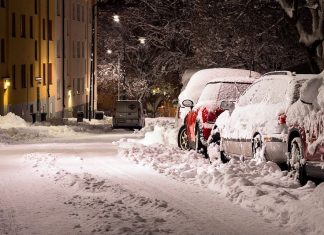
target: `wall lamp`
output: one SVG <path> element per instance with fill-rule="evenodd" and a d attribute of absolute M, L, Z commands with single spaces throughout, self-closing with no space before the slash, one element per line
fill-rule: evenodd
<path fill-rule="evenodd" d="M 10 77 L 5 77 L 3 78 L 2 78 L 4 85 L 4 89 L 5 91 L 9 88 L 11 84 L 10 79 Z"/>

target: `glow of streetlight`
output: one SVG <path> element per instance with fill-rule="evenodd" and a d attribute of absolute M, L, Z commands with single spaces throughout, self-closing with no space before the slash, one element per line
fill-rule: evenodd
<path fill-rule="evenodd" d="M 145 44 L 146 39 L 147 38 L 141 37 L 137 40 L 139 40 L 141 44 Z"/>
<path fill-rule="evenodd" d="M 120 22 L 120 20 L 119 15 L 114 15 L 113 18 L 114 21 L 118 23 Z"/>
<path fill-rule="evenodd" d="M 107 52 L 108 54 L 112 54 L 112 50 L 108 49 Z"/>

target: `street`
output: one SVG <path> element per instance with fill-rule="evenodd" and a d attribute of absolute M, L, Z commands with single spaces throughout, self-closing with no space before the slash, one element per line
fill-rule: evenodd
<path fill-rule="evenodd" d="M 150 168 L 142 166 L 121 157 L 118 153 L 118 148 L 113 142 L 123 138 L 134 137 L 133 133 L 121 130 L 109 134 L 78 138 L 73 138 L 53 143 L 6 145 L 0 147 L 0 234 L 262 234 L 288 234 L 288 231 L 250 211 L 246 210 L 211 191 L 200 187 L 184 183 L 158 173 Z"/>

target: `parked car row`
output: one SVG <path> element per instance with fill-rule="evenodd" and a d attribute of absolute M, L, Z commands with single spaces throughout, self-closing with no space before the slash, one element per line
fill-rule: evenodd
<path fill-rule="evenodd" d="M 224 162 L 234 156 L 243 156 L 247 158 L 254 158 L 261 161 L 265 160 L 288 165 L 289 169 L 297 172 L 297 177 L 301 184 L 305 184 L 309 177 L 324 177 L 324 89 L 323 74 L 316 75 L 312 74 L 297 74 L 286 71 L 276 71 L 265 74 L 258 79 L 230 78 L 207 83 L 205 88 L 196 104 L 188 99 L 182 101 L 182 105 L 191 109 L 186 115 L 184 124 L 186 136 L 187 148 L 201 151 L 208 157 L 206 146 L 211 143 L 218 143 L 220 155 Z"/>

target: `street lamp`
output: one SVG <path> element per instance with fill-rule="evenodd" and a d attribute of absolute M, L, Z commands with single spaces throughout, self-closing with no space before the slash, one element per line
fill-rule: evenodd
<path fill-rule="evenodd" d="M 114 15 L 113 18 L 114 21 L 118 23 L 120 22 L 120 20 L 119 15 Z"/>
<path fill-rule="evenodd" d="M 142 37 L 138 37 L 140 38 L 138 39 L 140 43 L 141 44 L 145 44 L 146 38 Z"/>

